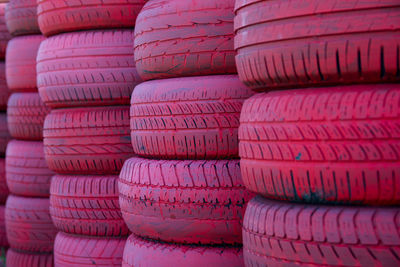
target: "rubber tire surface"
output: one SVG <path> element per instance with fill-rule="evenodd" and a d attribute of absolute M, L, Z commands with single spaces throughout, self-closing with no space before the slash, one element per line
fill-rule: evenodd
<path fill-rule="evenodd" d="M 189 2 L 172 0 L 153 0 L 147 2 L 138 16 L 135 28 L 135 46 L 134 50 L 136 65 L 140 76 L 145 80 L 177 77 L 222 74 L 237 74 L 234 58 L 235 54 L 233 36 L 234 0 L 223 0 L 219 1 L 207 0 L 193 0 Z"/>
<path fill-rule="evenodd" d="M 236 61 L 240 79 L 248 86 L 257 90 L 265 90 L 269 88 L 315 86 L 325 84 L 372 83 L 379 82 L 400 81 L 399 71 L 400 19 L 400 2 L 395 0 L 376 1 L 372 0 L 362 1 L 355 0 L 345 1 L 327 0 L 321 6 L 321 1 L 313 0 L 287 2 L 282 0 L 267 1 L 243 0 L 237 0 L 235 8 L 235 48 L 237 52 Z"/>
<path fill-rule="evenodd" d="M 37 7 L 36 0 L 10 0 L 6 7 L 5 13 L 5 17 L 8 30 L 13 36 L 22 35 L 40 34 L 38 23 L 37 12 Z"/>
<path fill-rule="evenodd" d="M 7 118 L 8 128 L 10 133 L 12 137 L 16 139 L 27 140 L 32 140 L 39 141 L 43 139 L 43 126 L 46 115 L 52 110 L 44 104 L 40 98 L 39 93 L 13 93 L 10 97 L 8 103 L 7 114 Z"/>
<path fill-rule="evenodd" d="M 57 229 L 67 233 L 83 235 L 100 236 L 104 237 L 109 236 L 127 236 L 129 231 L 122 218 L 118 200 L 118 176 L 71 176 L 55 175 L 52 179 L 50 191 L 51 192 L 50 201 L 50 212 L 53 222 Z"/>
<path fill-rule="evenodd" d="M 119 0 L 109 1 L 99 0 L 95 1 L 87 0 L 69 3 L 71 1 L 63 0 L 38 0 L 38 23 L 42 33 L 47 36 L 65 32 L 93 29 L 110 28 L 133 28 L 138 14 L 146 1 L 144 0 Z"/>
<path fill-rule="evenodd" d="M 7 240 L 5 224 L 5 206 L 1 205 L 0 208 L 0 244 L 1 248 L 7 248 L 9 245 Z"/>
<path fill-rule="evenodd" d="M 133 155 L 133 150 L 131 145 L 129 129 L 129 106 L 113 106 L 111 107 L 96 107 L 53 110 L 47 117 L 44 124 L 44 143 L 46 160 L 50 169 L 61 174 L 99 174 L 103 175 L 110 174 L 118 174 L 125 160 Z"/>
<path fill-rule="evenodd" d="M 119 189 L 120 195 L 120 205 L 123 217 L 132 233 L 145 237 L 163 241 L 193 244 L 241 244 L 241 230 L 242 220 L 246 203 L 254 195 L 245 189 L 241 180 L 239 160 L 200 161 L 178 161 L 150 160 L 139 158 L 132 158 L 126 161 L 120 175 Z"/>
<path fill-rule="evenodd" d="M 31 253 L 23 252 L 11 249 L 8 249 L 6 259 L 6 266 L 17 267 L 53 267 L 53 256 L 52 254 L 48 254 L 42 253 L 41 254 L 35 253 Z"/>
<path fill-rule="evenodd" d="M 56 238 L 54 248 L 54 258 L 55 266 L 65 267 L 86 266 L 93 266 L 116 267 L 121 266 L 124 246 L 127 240 L 123 238 L 113 238 L 109 237 L 105 238 L 73 235 L 59 232 Z"/>
<path fill-rule="evenodd" d="M 181 266 L 202 267 L 206 266 L 211 267 L 219 267 L 223 266 L 236 267 L 243 267 L 243 258 L 242 249 L 237 247 L 221 247 L 217 246 L 209 247 L 205 246 L 183 245 L 160 242 L 150 240 L 131 235 L 126 242 L 123 258 L 122 267 L 134 267 L 138 266 L 143 267 L 160 267 Z"/>
<path fill-rule="evenodd" d="M 241 164 L 242 177 L 247 188 L 268 197 L 284 200 L 319 203 L 368 204 L 378 205 L 389 204 L 398 204 L 400 200 L 400 171 L 399 167 L 400 136 L 399 121 L 400 99 L 400 85 L 392 84 L 347 86 L 341 87 L 279 91 L 257 95 L 247 100 L 243 106 L 239 131 Z"/>
<path fill-rule="evenodd" d="M 51 220 L 49 212 L 49 198 L 27 198 L 18 196 L 10 195 L 7 200 L 5 214 L 5 218 L 7 237 L 11 248 L 28 252 L 53 252 L 53 243 L 57 232 Z"/>
<path fill-rule="evenodd" d="M 7 104 L 10 93 L 11 93 L 7 85 L 6 76 L 6 68 L 5 63 L 4 61 L 0 61 L 0 112 L 2 111 L 6 111 L 7 109 Z"/>
<path fill-rule="evenodd" d="M 50 185 L 51 179 L 54 174 L 48 167 L 44 157 L 44 151 L 43 142 L 11 140 L 8 145 L 6 155 L 6 175 L 7 185 L 11 193 L 22 196 L 31 197 L 48 197 L 49 195 Z"/>
<path fill-rule="evenodd" d="M 94 105 L 96 106 L 129 104 L 131 94 L 134 88 L 141 80 L 136 71 L 132 49 L 134 38 L 134 30 L 122 29 L 120 30 L 108 30 L 86 31 L 62 34 L 51 37 L 42 42 L 37 57 L 37 82 L 40 94 L 44 102 L 53 108 Z"/>
<path fill-rule="evenodd" d="M 30 35 L 28 36 L 24 36 L 16 37 L 9 41 L 6 52 L 6 73 L 7 85 L 12 92 L 37 92 L 36 77 L 36 61 L 37 53 L 40 44 L 44 38 L 42 35 Z"/>
<path fill-rule="evenodd" d="M 11 140 L 11 137 L 8 130 L 7 123 L 7 114 L 5 113 L 0 113 L 0 155 L 3 156 L 5 155 L 6 150 L 8 142 Z"/>
<path fill-rule="evenodd" d="M 11 34 L 8 31 L 5 18 L 5 13 L 6 3 L 4 3 L 0 2 L 0 58 L 3 59 L 5 58 L 5 54 L 8 41 L 12 38 Z"/>
<path fill-rule="evenodd" d="M 212 76 L 178 78 L 150 81 L 137 85 L 132 95 L 130 116 L 131 120 L 131 139 L 135 154 L 145 157 L 153 157 L 171 159 L 207 159 L 238 158 L 238 139 L 237 135 L 240 113 L 243 101 L 252 95 L 251 90 L 244 86 L 235 75 L 220 75 Z"/>
<path fill-rule="evenodd" d="M 9 193 L 9 190 L 6 183 L 6 173 L 5 160 L 4 158 L 0 158 L 0 204 L 4 204 L 5 203 Z M 0 241 L 0 247 L 2 246 Z M 1 222 L 1 217 L 0 220 Z M 0 236 L 1 238 L 1 234 Z"/>
<path fill-rule="evenodd" d="M 244 257 L 246 266 L 379 266 L 399 266 L 400 224 L 400 213 L 398 208 L 347 206 L 329 206 L 288 203 L 268 200 L 258 196 L 249 202 L 245 216 L 243 228 Z"/>

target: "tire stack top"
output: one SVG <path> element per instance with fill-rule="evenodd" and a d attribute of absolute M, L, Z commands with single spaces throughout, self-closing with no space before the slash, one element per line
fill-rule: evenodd
<path fill-rule="evenodd" d="M 54 266 L 121 266 L 123 250 L 129 231 L 122 218 L 118 200 L 118 175 L 125 160 L 133 155 L 129 130 L 129 110 L 130 96 L 136 84 L 141 81 L 136 71 L 132 48 L 134 43 L 134 22 L 145 1 L 139 0 L 90 1 L 38 0 L 38 22 L 40 29 L 47 39 L 41 43 L 37 58 L 37 83 L 41 98 L 47 106 L 52 108 L 51 113 L 46 117 L 43 132 L 45 157 L 50 169 L 57 173 L 52 180 L 50 190 L 50 212 L 52 220 L 59 231 L 55 240 L 54 253 Z"/>
<path fill-rule="evenodd" d="M 6 201 L 9 191 L 7 187 L 5 173 L 5 159 L 4 157 L 7 144 L 10 138 L 7 126 L 7 117 L 5 113 L 7 105 L 7 101 L 10 93 L 6 83 L 5 72 L 5 53 L 8 41 L 12 38 L 8 31 L 6 26 L 5 15 L 5 9 L 6 3 L 0 1 L 0 259 L 1 257 L 0 264 L 6 264 L 3 260 L 5 257 L 5 253 L 9 245 L 7 239 L 5 225 L 5 207 L 4 205 Z"/>
<path fill-rule="evenodd" d="M 315 0 L 297 1 L 269 1 L 237 0 L 235 7 L 235 35 L 236 62 L 240 78 L 246 85 L 259 92 L 244 103 L 239 126 L 239 149 L 242 177 L 247 188 L 260 195 L 251 200 L 246 210 L 243 227 L 244 258 L 246 266 L 399 266 L 400 228 L 400 144 L 399 140 L 400 104 L 399 65 L 400 3 L 396 1 L 319 1 Z"/>
<path fill-rule="evenodd" d="M 135 28 L 134 56 L 138 74 L 145 82 L 137 85 L 132 93 L 130 115 L 131 141 L 136 156 L 127 160 L 121 170 L 119 182 L 119 200 L 124 220 L 133 234 L 129 237 L 124 250 L 123 263 L 124 267 L 141 266 L 243 266 L 241 225 L 245 207 L 252 194 L 245 189 L 241 178 L 238 156 L 238 131 L 240 110 L 245 99 L 252 95 L 251 91 L 239 82 L 234 60 L 233 35 L 234 0 L 210 1 L 149 0 L 138 15 Z"/>
<path fill-rule="evenodd" d="M 10 141 L 7 146 L 5 167 L 7 185 L 11 193 L 7 200 L 5 212 L 5 221 L 7 236 L 11 248 L 7 251 L 7 266 L 27 266 L 28 262 L 40 262 L 48 264 L 40 266 L 51 266 L 54 240 L 56 232 L 50 217 L 49 208 L 49 196 L 50 180 L 53 173 L 48 168 L 44 158 L 42 136 L 44 118 L 50 109 L 46 107 L 40 99 L 36 85 L 36 58 L 38 47 L 44 38 L 40 33 L 37 23 L 36 0 L 12 0 L 6 5 L 5 16 L 8 30 L 13 37 L 8 44 L 6 52 L 6 61 L 5 68 L 7 84 L 12 94 L 8 100 L 7 109 L 7 121 L 10 134 L 14 140 Z"/>

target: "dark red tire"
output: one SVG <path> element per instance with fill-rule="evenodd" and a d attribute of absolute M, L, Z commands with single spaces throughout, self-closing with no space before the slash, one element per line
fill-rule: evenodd
<path fill-rule="evenodd" d="M 61 174 L 98 174 L 102 175 L 111 174 L 118 174 L 125 160 L 133 155 L 133 151 L 130 139 L 129 120 L 129 106 L 113 106 L 111 107 L 96 107 L 53 110 L 46 118 L 44 125 L 44 137 L 45 155 L 49 168 L 54 171 Z"/>
<path fill-rule="evenodd" d="M 44 38 L 42 35 L 30 35 L 28 36 L 24 36 L 16 37 L 9 41 L 6 53 L 6 74 L 7 84 L 10 90 L 14 92 L 33 92 L 37 91 L 36 78 L 36 61 L 37 53 L 40 44 Z"/>
<path fill-rule="evenodd" d="M 40 98 L 39 93 L 13 93 L 10 97 L 8 103 L 7 114 L 7 118 L 8 128 L 11 136 L 16 139 L 27 140 L 32 140 L 39 141 L 43 139 L 43 126 L 46 115 L 52 110 L 44 104 Z"/>
<path fill-rule="evenodd" d="M 5 160 L 4 158 L 0 158 L 0 204 L 4 204 L 5 203 L 9 193 L 9 190 L 6 183 L 6 173 Z M 2 246 L 0 241 L 0 247 Z M 1 222 L 1 218 L 0 220 Z"/>
<path fill-rule="evenodd" d="M 223 266 L 236 267 L 243 267 L 243 256 L 242 249 L 238 247 L 224 247 L 216 246 L 208 247 L 206 246 L 182 245 L 170 243 L 159 242 L 141 238 L 134 235 L 131 235 L 128 239 L 125 246 L 123 258 L 122 267 L 169 267 L 173 266 L 210 267 L 219 267 Z"/>
<path fill-rule="evenodd" d="M 11 34 L 8 31 L 5 18 L 5 13 L 6 3 L 4 3 L 0 2 L 0 58 L 3 59 L 5 58 L 5 54 L 8 41 L 12 38 Z"/>
<path fill-rule="evenodd" d="M 6 7 L 5 13 L 5 17 L 8 30 L 13 36 L 19 35 L 40 34 L 38 23 L 37 12 L 37 7 L 36 0 L 10 0 Z"/>
<path fill-rule="evenodd" d="M 53 256 L 52 254 L 44 253 L 31 253 L 19 251 L 11 249 L 10 248 L 7 252 L 6 259 L 6 266 L 15 267 L 53 267 Z"/>
<path fill-rule="evenodd" d="M 37 56 L 37 83 L 42 100 L 49 106 L 54 108 L 92 105 L 96 106 L 113 105 L 129 105 L 130 97 L 135 85 L 142 82 L 136 71 L 132 49 L 134 40 L 134 30 L 120 30 L 109 30 L 87 31 L 63 34 L 51 37 L 42 42 Z"/>
<path fill-rule="evenodd" d="M 67 234 L 60 231 L 57 235 L 54 246 L 54 258 L 55 266 L 63 267 L 90 266 L 117 267 L 121 266 L 124 247 L 127 238 L 97 237 L 83 236 Z"/>
<path fill-rule="evenodd" d="M 109 28 L 133 28 L 138 14 L 146 1 L 147 0 L 125 0 L 103 1 L 96 1 L 86 0 L 75 2 L 64 0 L 38 0 L 38 22 L 41 32 L 47 36 L 64 32 L 68 32 L 81 30 Z"/>
<path fill-rule="evenodd" d="M 0 61 L 0 112 L 2 111 L 6 111 L 7 109 L 7 104 L 10 93 L 11 93 L 7 85 L 6 76 L 6 70 L 5 63 L 4 61 Z"/>
<path fill-rule="evenodd" d="M 11 248 L 15 250 L 20 250 L 30 252 L 53 252 L 53 247 L 54 239 L 56 235 L 57 231 L 52 222 L 49 211 L 49 198 L 28 198 L 12 195 L 7 198 L 5 218 L 7 237 Z"/>
<path fill-rule="evenodd" d="M 48 197 L 49 193 L 51 178 L 54 174 L 48 167 L 44 157 L 43 146 L 43 142 L 26 141 L 12 140 L 8 145 L 6 155 L 6 177 L 8 188 L 12 194 L 30 197 Z"/>
<path fill-rule="evenodd" d="M 141 236 L 163 241 L 193 244 L 241 244 L 241 223 L 246 203 L 254 195 L 245 189 L 241 180 L 239 160 L 199 161 L 176 161 L 150 160 L 138 158 L 132 158 L 126 161 L 120 175 L 119 189 L 120 195 L 120 205 L 123 217 L 131 232 Z"/>
<path fill-rule="evenodd" d="M 3 156 L 5 155 L 6 150 L 8 142 L 11 140 L 11 137 L 8 130 L 7 123 L 7 114 L 5 113 L 0 113 L 0 155 Z"/>
<path fill-rule="evenodd" d="M 241 164 L 242 177 L 247 188 L 264 196 L 284 200 L 317 203 L 374 204 L 372 205 L 396 204 L 400 203 L 400 127 L 400 85 L 393 84 L 378 85 L 347 86 L 326 88 L 280 91 L 259 94 L 247 100 L 243 106 L 239 131 Z"/>
<path fill-rule="evenodd" d="M 170 0 L 153 0 L 147 2 L 138 16 L 135 28 L 135 47 L 134 52 L 137 69 L 143 80 L 190 76 L 195 76 L 221 74 L 237 74 L 235 61 L 233 25 L 234 11 L 234 0 L 222 0 L 218 1 L 208 0 L 192 0 L 189 5 L 186 1 Z"/>
<path fill-rule="evenodd" d="M 172 159 L 207 159 L 238 158 L 238 139 L 237 135 L 241 108 L 243 101 L 252 95 L 251 90 L 244 86 L 235 75 L 217 75 L 215 76 L 192 77 L 158 80 L 141 83 L 135 89 L 132 95 L 131 106 L 131 139 L 135 154 L 146 157 L 152 157 Z"/>
<path fill-rule="evenodd" d="M 373 266 L 399 266 L 400 226 L 400 211 L 397 206 L 392 208 L 378 207 L 343 206 L 330 206 L 288 203 L 268 200 L 258 196 L 250 201 L 247 208 L 243 225 L 243 245 L 245 265 L 250 266 Z"/>
<path fill-rule="evenodd" d="M 372 0 L 361 1 L 351 0 L 339 4 L 334 0 L 329 0 L 321 7 L 321 1 L 315 0 L 309 0 L 291 3 L 281 0 L 272 1 L 238 0 L 235 7 L 235 48 L 237 52 L 236 62 L 240 79 L 248 86 L 256 90 L 265 90 L 269 88 L 286 87 L 299 87 L 333 84 L 389 82 L 400 80 L 399 69 L 400 21 L 400 2 L 395 0 L 376 1 Z"/>
<path fill-rule="evenodd" d="M 127 236 L 129 231 L 122 218 L 118 200 L 118 176 L 69 176 L 55 175 L 52 179 L 50 191 L 50 212 L 53 222 L 57 229 L 64 232 L 73 234 L 97 236 Z"/>
<path fill-rule="evenodd" d="M 0 208 L 0 247 L 3 248 L 7 248 L 9 245 L 7 240 L 5 224 L 5 206 L 1 205 Z"/>

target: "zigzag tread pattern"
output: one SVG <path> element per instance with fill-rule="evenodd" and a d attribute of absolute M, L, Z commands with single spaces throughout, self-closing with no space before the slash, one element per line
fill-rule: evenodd
<path fill-rule="evenodd" d="M 241 243 L 241 223 L 244 210 L 247 202 L 253 195 L 243 188 L 240 173 L 239 162 L 234 160 L 204 161 L 182 161 L 150 160 L 138 158 L 133 158 L 126 161 L 120 175 L 119 187 L 121 211 L 126 223 L 132 232 L 141 236 L 172 242 L 213 244 L 224 243 Z"/>
<path fill-rule="evenodd" d="M 233 1 L 229 0 L 219 1 L 199 1 L 194 5 L 188 6 L 187 4 L 168 0 L 168 5 L 163 1 L 159 0 L 147 3 L 138 16 L 135 31 L 135 60 L 139 74 L 144 80 L 188 76 L 196 76 L 214 74 L 225 74 L 236 73 L 236 68 L 234 60 L 233 37 Z"/>
<path fill-rule="evenodd" d="M 285 88 L 356 83 L 375 83 L 399 81 L 400 77 L 400 46 L 399 7 L 399 2 L 390 0 L 377 2 L 372 0 L 360 2 L 356 0 L 341 2 L 334 0 L 326 1 L 322 6 L 318 0 L 308 0 L 300 3 L 295 1 L 284 2 L 278 1 L 242 1 L 236 5 L 235 29 L 235 48 L 238 53 L 236 57 L 237 66 L 240 79 L 248 86 L 256 90 L 263 91 L 269 88 L 287 87 Z"/>
<path fill-rule="evenodd" d="M 109 1 L 99 0 L 94 2 L 80 1 L 71 3 L 71 1 L 63 0 L 40 0 L 38 3 L 38 23 L 41 30 L 44 35 L 48 36 L 63 32 L 82 30 L 108 28 L 116 28 L 133 27 L 137 16 L 144 4 L 146 0 L 119 0 Z"/>
<path fill-rule="evenodd" d="M 21 267 L 28 267 L 26 266 L 35 267 L 53 267 L 53 256 L 52 254 L 42 253 L 32 253 L 24 252 L 12 249 L 8 249 L 6 256 L 6 266 Z"/>
<path fill-rule="evenodd" d="M 126 238 L 115 238 L 109 237 L 105 238 L 74 235 L 59 232 L 57 235 L 54 246 L 54 261 L 56 266 L 63 266 L 67 267 L 80 266 L 92 266 L 117 267 L 121 266 L 123 251 L 126 240 Z"/>
<path fill-rule="evenodd" d="M 129 132 L 129 107 L 121 106 L 114 106 L 112 107 L 96 107 L 53 110 L 46 118 L 44 125 L 44 143 L 46 160 L 50 169 L 60 173 L 93 174 L 114 174 L 119 173 L 124 161 L 133 154 Z"/>
<path fill-rule="evenodd" d="M 275 92 L 257 95 L 245 102 L 241 116 L 241 125 L 239 129 L 239 153 L 241 157 L 242 174 L 245 185 L 251 190 L 269 197 L 294 201 L 351 203 L 358 204 L 396 204 L 400 198 L 400 174 L 398 168 L 400 145 L 399 139 L 400 133 L 398 114 L 400 99 L 400 88 L 397 84 L 378 85 L 347 86 L 314 90 L 299 90 Z"/>
<path fill-rule="evenodd" d="M 131 235 L 127 240 L 124 252 L 122 266 L 127 267 L 141 266 L 146 265 L 147 259 L 152 258 L 152 263 L 156 266 L 174 266 L 180 264 L 184 266 L 192 266 L 196 267 L 205 266 L 222 266 L 239 267 L 243 266 L 243 256 L 241 247 L 229 246 L 211 246 L 185 245 L 170 243 L 158 242 L 150 239 L 146 239 L 133 235 Z M 137 257 L 137 255 L 141 255 L 144 257 Z"/>
<path fill-rule="evenodd" d="M 37 20 L 37 15 L 36 11 L 37 7 L 36 0 L 12 0 L 7 4 L 5 12 L 5 17 L 8 30 L 13 36 L 32 34 L 40 34 L 40 32 Z"/>
<path fill-rule="evenodd" d="M 25 140 L 43 140 L 43 125 L 46 115 L 50 112 L 50 108 L 44 105 L 44 103 L 42 102 L 38 93 L 13 93 L 10 97 L 8 102 L 7 111 L 7 118 L 8 128 L 10 133 L 13 138 Z"/>
<path fill-rule="evenodd" d="M 398 247 L 400 243 L 400 218 L 399 210 L 395 208 L 348 206 L 305 205 L 273 201 L 258 196 L 249 202 L 246 212 L 243 227 L 244 258 L 246 266 L 264 266 L 268 265 L 279 266 L 396 266 L 400 264 L 400 260 Z"/>
<path fill-rule="evenodd" d="M 191 159 L 236 158 L 238 153 L 237 130 L 239 123 L 239 116 L 243 101 L 252 95 L 251 91 L 240 83 L 237 76 L 231 75 L 192 77 L 152 81 L 142 83 L 135 88 L 132 98 L 130 117 L 132 143 L 135 153 L 141 156 L 174 159 Z"/>
<path fill-rule="evenodd" d="M 141 80 L 136 71 L 132 49 L 134 38 L 134 30 L 126 29 L 119 30 L 102 30 L 68 33 L 54 36 L 47 39 L 42 43 L 38 53 L 37 64 L 39 92 L 44 102 L 52 107 L 62 107 L 96 105 L 113 105 L 128 104 L 133 89 Z"/>
<path fill-rule="evenodd" d="M 53 225 L 49 212 L 49 199 L 43 198 L 28 198 L 11 195 L 8 198 L 6 205 L 5 218 L 7 237 L 11 248 L 31 252 L 51 252 L 53 249 L 53 242 L 57 231 Z"/>
<path fill-rule="evenodd" d="M 118 176 L 67 176 L 57 175 L 52 178 L 50 193 L 51 191 L 50 202 L 50 212 L 53 222 L 58 229 L 67 233 L 83 235 L 104 236 L 124 236 L 128 235 L 129 231 L 124 222 L 121 213 L 118 201 Z"/>

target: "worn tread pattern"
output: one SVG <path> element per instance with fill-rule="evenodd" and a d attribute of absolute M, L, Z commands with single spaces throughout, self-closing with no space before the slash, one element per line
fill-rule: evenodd
<path fill-rule="evenodd" d="M 46 115 L 52 110 L 44 104 L 40 98 L 39 93 L 13 93 L 10 97 L 8 103 L 7 114 L 7 118 L 8 128 L 11 136 L 16 139 L 25 140 L 32 140 L 39 141 L 43 139 L 43 126 Z"/>
<path fill-rule="evenodd" d="M 49 211 L 49 198 L 28 198 L 12 195 L 10 195 L 7 200 L 6 205 L 5 218 L 7 238 L 12 249 L 30 252 L 53 252 L 53 247 L 54 239 L 56 235 L 57 231 L 52 223 Z"/>
<path fill-rule="evenodd" d="M 219 1 L 205 0 L 198 0 L 189 2 L 172 0 L 154 0 L 147 2 L 138 16 L 135 28 L 135 47 L 134 51 L 136 64 L 139 75 L 145 80 L 176 77 L 218 74 L 237 74 L 234 56 L 233 37 L 234 0 L 223 0 Z"/>
<path fill-rule="evenodd" d="M 131 139 L 135 154 L 142 156 L 172 159 L 211 159 L 238 158 L 238 139 L 237 135 L 240 113 L 244 100 L 251 96 L 252 92 L 240 82 L 236 75 L 219 75 L 217 76 L 191 77 L 150 81 L 139 84 L 135 89 L 132 95 L 130 116 L 131 120 Z"/>
<path fill-rule="evenodd" d="M 131 94 L 136 84 L 142 82 L 136 71 L 132 49 L 134 40 L 134 31 L 129 29 L 122 29 L 118 30 L 108 30 L 86 31 L 62 34 L 51 37 L 42 42 L 37 56 L 37 83 L 42 100 L 48 105 L 54 108 L 93 105 L 99 106 L 110 105 L 122 105 L 129 104 Z"/>
<path fill-rule="evenodd" d="M 61 174 L 118 174 L 125 160 L 133 155 L 133 151 L 130 139 L 129 126 L 129 106 L 114 106 L 110 107 L 95 107 L 52 110 L 46 118 L 44 125 L 44 148 L 46 160 L 50 169 Z"/>
<path fill-rule="evenodd" d="M 7 85 L 6 76 L 6 70 L 5 63 L 4 61 L 0 61 L 0 112 L 2 111 L 6 111 L 7 109 L 7 105 L 8 99 L 11 93 Z"/>
<path fill-rule="evenodd" d="M 29 35 L 27 36 L 21 36 L 11 39 L 8 44 L 6 52 L 6 73 L 7 85 L 12 92 L 37 92 L 36 75 L 36 61 L 37 53 L 40 44 L 44 38 L 42 35 Z"/>
<path fill-rule="evenodd" d="M 3 248 L 7 248 L 9 245 L 7 240 L 5 224 L 5 206 L 1 205 L 0 206 L 0 247 Z"/>
<path fill-rule="evenodd" d="M 168 242 L 176 242 L 192 244 L 236 244 L 241 244 L 241 224 L 244 211 L 247 202 L 253 195 L 244 188 L 240 173 L 239 160 L 202 161 L 152 160 L 137 158 L 132 158 L 126 161 L 120 175 L 119 189 L 120 195 L 120 205 L 123 217 L 132 233 L 145 237 Z"/>
<path fill-rule="evenodd" d="M 53 267 L 53 255 L 48 253 L 32 253 L 24 252 L 12 249 L 8 249 L 6 257 L 6 266 L 15 267 Z"/>
<path fill-rule="evenodd" d="M 127 238 L 97 237 L 83 236 L 67 234 L 59 231 L 56 238 L 54 248 L 54 258 L 55 266 L 72 267 L 78 266 L 82 267 L 93 266 L 116 267 L 121 266 L 124 247 Z"/>
<path fill-rule="evenodd" d="M 48 36 L 64 32 L 93 29 L 112 28 L 124 28 L 126 27 L 133 28 L 138 14 L 143 6 L 146 0 L 115 0 L 111 1 L 103 0 L 84 0 L 73 2 L 66 0 L 39 0 L 37 12 L 38 14 L 38 23 L 41 31 L 44 35 Z"/>
<path fill-rule="evenodd" d="M 5 57 L 6 49 L 8 41 L 12 38 L 11 34 L 8 31 L 5 18 L 5 13 L 6 3 L 1 3 L 0 1 L 0 59 L 4 59 Z"/>
<path fill-rule="evenodd" d="M 5 160 L 4 158 L 0 158 L 0 204 L 4 204 L 5 203 L 9 193 L 9 190 L 6 183 L 6 173 Z M 0 243 L 0 248 L 1 246 L 1 241 Z M 0 220 L 1 222 L 1 218 Z"/>
<path fill-rule="evenodd" d="M 138 266 L 143 267 L 151 267 L 155 266 L 159 267 L 182 266 L 201 267 L 205 266 L 212 267 L 230 266 L 231 267 L 243 267 L 243 255 L 241 247 L 206 246 L 184 245 L 160 242 L 131 235 L 126 242 L 123 258 L 122 267 L 134 267 Z"/>
<path fill-rule="evenodd" d="M 241 169 L 244 182 L 247 188 L 268 197 L 284 200 L 321 203 L 321 202 L 383 205 L 384 204 L 398 204 L 400 200 L 400 153 L 400 120 L 400 84 L 381 84 L 379 85 L 362 85 L 281 91 L 259 94 L 247 100 L 243 106 L 239 131 L 239 153 L 241 157 Z"/>
<path fill-rule="evenodd" d="M 52 179 L 50 191 L 50 212 L 53 222 L 58 230 L 73 234 L 99 236 L 105 237 L 108 236 L 127 236 L 129 231 L 122 218 L 118 200 L 118 176 L 69 176 L 55 175 Z"/>
<path fill-rule="evenodd" d="M 0 155 L 3 156 L 5 155 L 6 150 L 8 142 L 12 139 L 8 130 L 7 123 L 7 114 L 5 113 L 0 113 Z"/>
<path fill-rule="evenodd" d="M 51 177 L 55 174 L 48 167 L 44 157 L 44 151 L 43 142 L 33 141 L 27 141 L 13 140 L 9 142 L 6 153 L 6 177 L 7 185 L 11 193 L 22 196 L 31 197 L 48 197 L 49 195 Z"/>
<path fill-rule="evenodd" d="M 36 0 L 10 0 L 6 6 L 5 13 L 6 24 L 9 32 L 15 36 L 19 35 L 23 35 L 40 34 L 40 30 L 38 25 L 37 10 L 37 5 Z"/>
<path fill-rule="evenodd" d="M 399 266 L 400 262 L 399 252 L 400 238 L 400 212 L 398 208 L 347 206 L 332 206 L 297 204 L 273 201 L 258 196 L 249 202 L 246 212 L 243 225 L 243 245 L 245 266 L 379 266 Z"/>
<path fill-rule="evenodd" d="M 400 40 L 400 1 L 392 0 L 376 1 L 372 0 L 362 1 L 353 0 L 347 1 L 328 0 L 322 4 L 318 0 L 294 1 L 285 1 L 279 0 L 267 1 L 241 0 L 236 2 L 235 11 L 235 48 L 237 52 L 236 61 L 240 79 L 248 86 L 256 90 L 265 90 L 269 88 L 317 86 L 325 84 L 334 84 L 391 82 L 400 80 Z"/>

